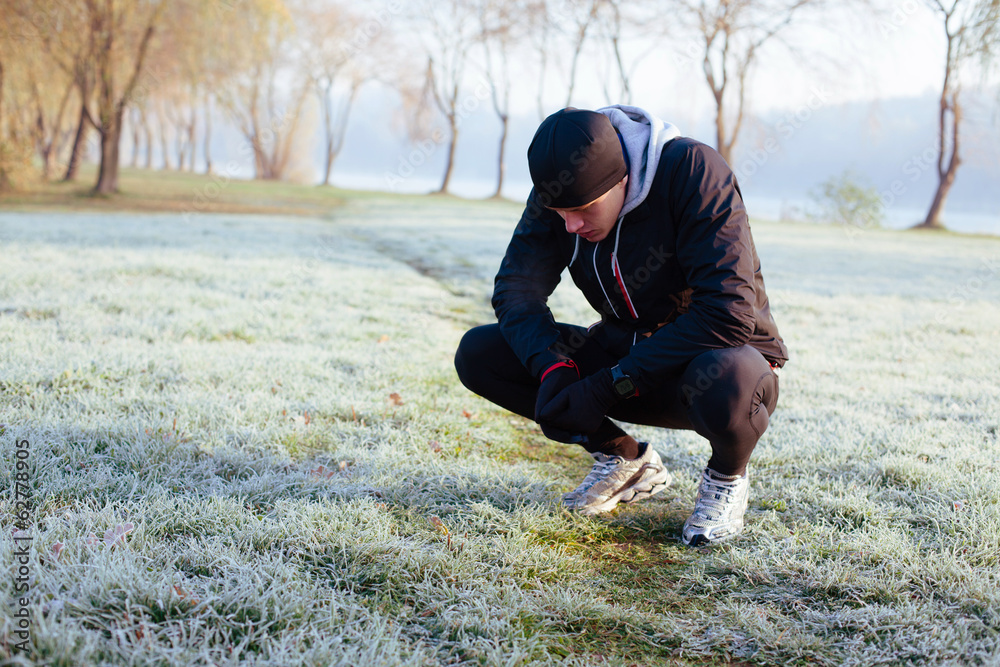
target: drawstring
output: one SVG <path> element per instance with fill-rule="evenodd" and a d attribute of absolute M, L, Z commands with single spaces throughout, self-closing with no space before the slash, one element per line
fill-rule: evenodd
<path fill-rule="evenodd" d="M 614 249 L 611 255 L 611 264 L 612 272 L 624 297 L 626 304 L 633 319 L 638 319 L 638 315 L 635 307 L 624 283 L 621 273 L 617 258 L 617 252 L 620 238 L 623 216 L 621 216 L 616 223 L 616 229 Z M 599 242 L 595 246 L 593 259 L 595 275 L 609 305 L 616 318 L 619 317 L 608 295 L 600 278 L 597 265 L 597 253 Z M 574 251 L 568 265 L 571 266 L 578 256 L 580 244 L 580 237 L 578 234 L 575 241 Z"/>
<path fill-rule="evenodd" d="M 615 239 L 615 243 L 611 258 L 612 260 L 612 270 L 624 297 L 630 313 L 633 319 L 638 319 L 638 315 L 634 305 L 623 281 L 619 264 L 617 259 L 617 255 L 623 216 L 618 219 Z"/>
<path fill-rule="evenodd" d="M 615 317 L 620 319 L 616 309 L 611 301 L 600 277 L 597 265 L 597 253 L 600 241 L 594 245 L 593 263 L 595 275 L 601 288 L 606 300 L 612 311 Z"/>

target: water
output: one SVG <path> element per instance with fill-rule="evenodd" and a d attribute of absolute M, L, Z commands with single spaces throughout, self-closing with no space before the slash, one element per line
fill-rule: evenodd
<path fill-rule="evenodd" d="M 807 220 L 806 212 L 816 209 L 815 204 L 802 196 L 777 197 L 748 195 L 745 200 L 752 219 L 781 220 Z M 440 187 L 440 178 L 430 178 L 414 175 L 390 189 L 385 179 L 378 175 L 361 173 L 335 174 L 332 180 L 337 186 L 367 190 L 390 190 L 408 193 L 425 193 L 435 191 Z M 976 212 L 957 212 L 946 208 L 942 216 L 945 225 L 949 230 L 967 233 L 987 234 L 1000 236 L 1000 211 L 992 213 Z M 906 229 L 923 221 L 926 215 L 926 209 L 892 206 L 885 208 L 884 227 L 891 229 Z M 490 197 L 495 189 L 495 182 L 491 182 L 453 177 L 450 187 L 451 194 L 472 199 Z M 525 199 L 531 187 L 527 181 L 508 180 L 503 189 L 504 196 L 516 201 Z"/>

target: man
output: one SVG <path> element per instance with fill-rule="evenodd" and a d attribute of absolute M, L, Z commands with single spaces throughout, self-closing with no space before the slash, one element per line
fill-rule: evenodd
<path fill-rule="evenodd" d="M 592 515 L 660 493 L 672 481 L 655 449 L 638 442 L 609 419 L 675 429 L 693 429 L 709 440 L 713 452 L 702 475 L 694 511 L 684 524 L 681 541 L 692 546 L 722 542 L 741 532 L 750 489 L 746 465 L 778 398 L 777 370 L 789 357 L 771 314 L 746 212 L 734 174 L 715 149 L 680 135 L 676 128 L 635 107 L 617 105 L 592 111 L 567 108 L 543 120 L 527 152 L 533 188 L 495 280 L 493 304 L 499 323 L 473 328 L 464 336 L 454 359 L 460 379 L 470 390 L 507 409 L 537 421 L 548 438 L 584 446 L 596 462 L 579 487 L 562 498 L 566 507 Z M 589 328 L 555 322 L 546 302 L 567 266 L 573 280 L 602 318 Z"/>

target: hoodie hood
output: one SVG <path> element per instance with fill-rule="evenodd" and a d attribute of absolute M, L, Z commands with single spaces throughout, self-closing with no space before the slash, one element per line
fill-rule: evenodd
<path fill-rule="evenodd" d="M 680 130 L 672 124 L 661 120 L 639 107 L 623 105 L 612 105 L 595 110 L 609 118 L 612 124 L 621 136 L 627 153 L 629 173 L 628 187 L 620 216 L 624 216 L 638 206 L 647 196 L 651 188 L 663 146 L 670 140 L 680 136 Z"/>

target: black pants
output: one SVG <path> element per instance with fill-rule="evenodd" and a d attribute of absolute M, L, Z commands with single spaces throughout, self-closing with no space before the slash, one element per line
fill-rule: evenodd
<path fill-rule="evenodd" d="M 713 451 L 708 466 L 720 473 L 729 475 L 742 473 L 775 408 L 778 396 L 778 379 L 766 359 L 752 346 L 707 351 L 692 360 L 681 374 L 668 378 L 654 391 L 621 402 L 610 410 L 609 416 L 624 422 L 668 428 L 693 430 L 709 440 Z M 492 402 L 529 419 L 533 419 L 539 381 L 526 370 L 504 339 L 497 324 L 475 327 L 464 335 L 454 359 L 460 380 L 468 389 Z M 620 361 L 590 337 L 572 356 L 584 377 Z M 600 429 L 589 438 L 588 451 L 607 451 L 609 444 L 626 433 L 606 418 Z M 564 341 L 576 333 L 585 333 L 585 328 L 558 323 Z"/>

